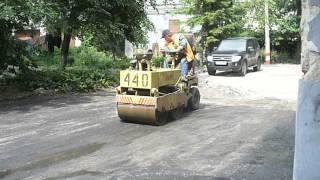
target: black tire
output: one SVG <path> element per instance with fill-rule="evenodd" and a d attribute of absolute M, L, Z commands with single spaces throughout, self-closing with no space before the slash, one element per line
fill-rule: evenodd
<path fill-rule="evenodd" d="M 257 61 L 257 66 L 253 68 L 253 71 L 256 72 L 261 70 L 261 60 L 259 57 Z"/>
<path fill-rule="evenodd" d="M 170 114 L 167 112 L 161 112 L 157 111 L 156 114 L 156 116 L 155 125 L 160 126 L 166 124 L 168 120 L 168 116 Z"/>
<path fill-rule="evenodd" d="M 240 72 L 240 74 L 239 72 L 240 76 L 245 76 L 247 74 L 248 66 L 246 61 L 243 61 Z"/>
<path fill-rule="evenodd" d="M 208 74 L 210 75 L 214 75 L 212 76 L 216 75 L 216 70 L 208 70 Z"/>
<path fill-rule="evenodd" d="M 196 110 L 199 109 L 200 105 L 200 94 L 199 89 L 195 87 L 191 87 L 190 90 L 191 96 L 188 102 L 188 109 L 192 110 Z"/>

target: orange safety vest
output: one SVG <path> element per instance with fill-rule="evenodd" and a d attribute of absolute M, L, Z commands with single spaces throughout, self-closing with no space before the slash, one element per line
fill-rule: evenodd
<path fill-rule="evenodd" d="M 174 34 L 172 37 L 172 42 L 171 42 L 167 44 L 167 48 L 171 50 L 176 50 L 179 46 L 179 37 L 183 34 Z M 193 51 L 189 43 L 187 41 L 187 48 L 185 50 L 186 57 L 188 62 L 190 62 L 194 60 L 195 58 L 194 53 L 193 55 Z"/>

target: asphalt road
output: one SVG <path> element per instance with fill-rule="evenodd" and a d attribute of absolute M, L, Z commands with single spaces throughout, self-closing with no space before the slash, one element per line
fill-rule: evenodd
<path fill-rule="evenodd" d="M 292 179 L 292 175 L 294 140 L 295 100 L 290 98 L 277 98 L 267 93 L 263 96 L 250 86 L 250 82 L 255 83 L 254 79 L 264 76 L 269 77 L 267 73 L 272 73 L 275 68 L 280 68 L 282 73 L 278 73 L 276 77 L 283 76 L 284 83 L 288 83 L 288 79 L 296 79 L 299 75 L 288 75 L 286 68 L 292 69 L 291 66 L 280 67 L 266 66 L 262 72 L 250 73 L 245 77 L 238 77 L 222 73 L 216 77 L 201 74 L 200 90 L 203 96 L 200 109 L 186 115 L 182 118 L 160 127 L 137 124 L 123 123 L 118 119 L 116 112 L 113 93 L 101 92 L 88 95 L 76 95 L 31 97 L 15 101 L 0 102 L 0 179 L 24 179 L 28 180 L 41 179 L 49 180 L 66 179 L 159 179 L 163 180 L 172 179 L 254 180 L 286 180 Z M 275 79 L 267 78 L 262 84 L 269 83 L 272 89 Z M 236 81 L 234 85 L 225 81 Z M 249 84 L 242 88 L 238 84 Z M 284 87 L 293 87 L 288 84 Z M 294 91 L 288 88 L 288 92 Z"/>

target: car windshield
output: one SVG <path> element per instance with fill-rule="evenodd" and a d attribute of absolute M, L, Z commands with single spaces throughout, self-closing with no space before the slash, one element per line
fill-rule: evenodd
<path fill-rule="evenodd" d="M 217 47 L 217 51 L 234 51 L 241 52 L 246 50 L 246 40 L 223 40 L 220 44 L 218 48 Z"/>

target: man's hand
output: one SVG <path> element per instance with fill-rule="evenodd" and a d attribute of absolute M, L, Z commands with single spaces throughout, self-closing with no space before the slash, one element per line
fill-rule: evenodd
<path fill-rule="evenodd" d="M 185 47 L 179 46 L 177 49 L 178 52 L 183 52 L 184 48 Z"/>

